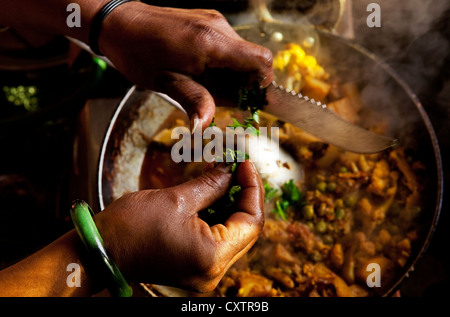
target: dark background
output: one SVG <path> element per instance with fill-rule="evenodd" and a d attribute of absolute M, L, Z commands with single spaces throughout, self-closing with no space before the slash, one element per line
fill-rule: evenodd
<path fill-rule="evenodd" d="M 85 54 L 81 54 L 72 70 L 65 68 L 57 69 L 54 77 L 41 79 L 50 83 L 50 94 L 58 101 L 70 96 L 53 109 L 40 116 L 32 115 L 0 122 L 0 268 L 6 267 L 54 240 L 72 227 L 68 214 L 71 200 L 85 197 L 88 188 L 83 170 L 86 164 L 96 164 L 96 158 L 89 157 L 90 162 L 83 162 L 83 153 L 80 149 L 81 140 L 89 140 L 82 128 L 79 116 L 86 117 L 85 104 L 87 100 L 110 98 L 112 108 L 132 84 L 115 71 L 109 68 L 104 72 Z M 450 180 L 446 164 L 449 160 L 450 66 L 450 11 L 448 1 L 442 0 L 429 1 L 407 0 L 394 1 L 382 0 L 375 1 L 381 6 L 381 28 L 370 28 L 366 26 L 367 4 L 374 1 L 352 0 L 352 9 L 354 24 L 354 41 L 376 54 L 394 68 L 419 97 L 433 124 L 440 143 L 445 179 Z M 440 220 L 432 242 L 422 260 L 416 265 L 415 270 L 403 284 L 401 289 L 404 296 L 431 296 L 448 295 L 449 269 L 449 254 L 447 244 L 450 240 L 449 233 L 448 199 L 444 198 Z M 229 16 L 249 9 L 248 1 L 219 0 L 215 1 L 199 0 L 181 1 L 145 1 L 157 5 L 191 8 L 214 8 Z M 287 5 L 292 10 L 307 14 L 317 1 L 279 1 L 274 1 L 274 9 L 279 10 Z M 0 81 L 2 85 L 13 84 L 30 77 L 21 72 L 0 71 Z M 58 42 L 58 48 L 46 47 L 44 53 L 66 48 L 67 43 Z M 5 112 L 0 112 L 0 119 L 5 119 Z M 90 117 L 91 122 L 95 122 L 96 117 Z M 60 87 L 72 87 L 69 91 Z M 52 99 L 49 104 L 58 103 Z"/>

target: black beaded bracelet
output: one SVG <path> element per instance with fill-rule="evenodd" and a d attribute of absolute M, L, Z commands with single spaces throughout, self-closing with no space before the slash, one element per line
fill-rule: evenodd
<path fill-rule="evenodd" d="M 92 52 L 98 55 L 102 55 L 99 49 L 98 44 L 98 40 L 101 30 L 102 24 L 105 18 L 116 8 L 122 4 L 128 2 L 135 0 L 112 0 L 102 7 L 102 9 L 97 13 L 92 22 L 89 37 L 89 45 Z"/>

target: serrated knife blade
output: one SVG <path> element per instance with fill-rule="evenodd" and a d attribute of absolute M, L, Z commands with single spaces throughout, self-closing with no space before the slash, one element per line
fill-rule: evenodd
<path fill-rule="evenodd" d="M 363 154 L 377 153 L 397 145 L 398 141 L 392 138 L 374 133 L 347 121 L 339 116 L 325 105 L 307 97 L 285 89 L 274 81 L 266 88 L 266 99 L 268 103 L 263 110 L 277 117 L 283 121 L 290 123 L 296 126 L 327 143 L 331 144 L 348 151 Z"/>

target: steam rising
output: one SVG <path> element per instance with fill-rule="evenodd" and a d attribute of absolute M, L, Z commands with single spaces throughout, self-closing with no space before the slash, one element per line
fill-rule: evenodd
<path fill-rule="evenodd" d="M 445 72 L 448 68 L 450 47 L 449 28 L 450 2 L 443 0 L 404 0 L 392 1 L 382 0 L 376 1 L 381 7 L 381 28 L 367 28 L 366 23 L 367 14 L 366 7 L 372 1 L 366 0 L 352 0 L 356 42 L 367 48 L 392 67 L 418 97 L 431 119 L 435 116 L 439 123 L 445 115 L 448 119 L 450 108 L 449 100 L 445 98 L 437 99 L 447 91 L 444 82 L 446 76 Z M 395 113 L 394 109 L 389 112 L 396 116 L 403 115 L 402 120 L 406 119 L 411 121 L 413 113 Z M 440 125 L 433 124 L 435 129 L 449 129 Z M 403 137 L 407 136 L 408 127 L 404 127 Z M 389 105 L 397 109 L 396 103 Z M 448 135 L 448 132 L 438 132 L 444 135 Z M 385 104 L 388 109 L 389 104 Z"/>
<path fill-rule="evenodd" d="M 450 10 L 450 2 L 443 0 L 356 0 L 347 0 L 346 9 L 352 8 L 351 12 L 354 41 L 375 54 L 377 58 L 387 63 L 411 89 L 419 98 L 422 103 L 430 103 L 428 99 L 431 91 L 435 92 L 437 102 L 448 103 L 448 94 L 444 93 L 449 86 L 439 82 L 446 66 L 448 67 L 449 45 L 448 32 L 445 28 L 448 22 L 442 26 L 442 21 L 448 21 Z M 369 78 L 370 83 L 362 87 L 361 95 L 365 104 L 371 108 L 376 109 L 391 119 L 391 124 L 395 125 L 395 131 L 389 131 L 402 140 L 411 139 L 411 134 L 416 128 L 415 123 L 421 120 L 416 111 L 411 111 L 411 100 L 405 95 L 402 87 L 392 83 L 391 75 L 365 65 L 353 74 L 356 80 Z M 298 10 L 298 1 L 291 1 L 266 0 L 269 8 L 279 8 L 283 5 L 287 10 L 281 14 L 273 13 L 274 19 L 287 23 L 297 23 L 303 19 L 306 12 L 311 18 L 311 12 L 331 12 L 327 5 L 332 6 L 336 1 L 321 0 L 316 2 L 319 8 L 307 8 L 303 13 Z M 381 27 L 370 28 L 367 24 L 367 17 L 371 12 L 366 11 L 368 4 L 373 2 L 379 4 L 381 8 Z M 257 21 L 254 11 L 250 11 L 235 16 L 230 19 L 231 23 L 236 25 L 251 24 Z M 355 69 L 361 66 L 358 61 L 346 60 L 347 65 L 355 65 Z M 427 113 L 434 112 L 435 108 L 426 108 Z M 447 103 L 445 110 L 447 117 L 450 109 Z M 344 19 L 340 24 L 349 22 Z M 437 106 L 431 102 L 430 107 Z"/>
<path fill-rule="evenodd" d="M 367 15 L 366 8 L 371 1 L 365 0 L 353 1 L 354 9 L 355 27 L 360 31 L 356 33 L 356 41 L 368 48 L 386 61 L 399 71 L 412 87 L 416 91 L 422 88 L 428 78 L 435 76 L 440 69 L 445 58 L 449 52 L 448 40 L 442 35 L 435 25 L 442 19 L 448 19 L 450 2 L 443 0 L 421 0 L 377 1 L 381 7 L 381 28 L 372 28 L 364 27 Z"/>

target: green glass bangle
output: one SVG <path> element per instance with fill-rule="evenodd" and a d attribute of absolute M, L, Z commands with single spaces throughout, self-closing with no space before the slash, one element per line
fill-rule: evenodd
<path fill-rule="evenodd" d="M 76 230 L 80 238 L 87 249 L 89 254 L 97 263 L 103 272 L 107 281 L 107 287 L 113 296 L 120 297 L 131 297 L 133 292 L 132 289 L 123 276 L 113 260 L 109 257 L 104 245 L 103 239 L 100 235 L 93 219 L 94 213 L 88 204 L 82 200 L 77 200 L 73 202 L 70 214 Z"/>

